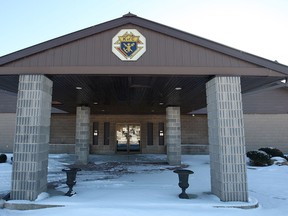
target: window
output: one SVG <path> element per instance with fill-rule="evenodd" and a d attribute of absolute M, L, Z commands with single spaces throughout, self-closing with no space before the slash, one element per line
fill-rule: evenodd
<path fill-rule="evenodd" d="M 104 145 L 109 145 L 110 133 L 110 122 L 104 122 Z"/>
<path fill-rule="evenodd" d="M 153 145 L 153 124 L 152 122 L 148 122 L 147 125 L 147 145 Z"/>

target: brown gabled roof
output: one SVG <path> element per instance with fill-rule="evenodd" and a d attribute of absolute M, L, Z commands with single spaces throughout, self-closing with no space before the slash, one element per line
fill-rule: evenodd
<path fill-rule="evenodd" d="M 19 51 L 0 57 L 0 67 L 6 64 L 43 51 L 60 46 L 64 44 L 72 42 L 95 34 L 128 24 L 132 24 L 158 32 L 176 38 L 222 53 L 266 68 L 288 75 L 288 66 L 262 58 L 215 42 L 210 40 L 205 39 L 192 34 L 175 29 L 168 26 L 164 25 L 142 18 L 130 13 L 116 19 L 97 25 L 78 31 L 41 43 Z"/>

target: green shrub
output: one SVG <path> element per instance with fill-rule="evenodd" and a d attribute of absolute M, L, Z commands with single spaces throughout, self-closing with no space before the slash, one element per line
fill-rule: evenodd
<path fill-rule="evenodd" d="M 283 152 L 276 148 L 271 147 L 267 147 L 265 148 L 261 148 L 257 150 L 262 151 L 263 151 L 267 153 L 269 155 L 271 156 L 269 157 L 284 157 L 284 156 Z"/>
<path fill-rule="evenodd" d="M 251 151 L 247 152 L 247 156 L 250 160 L 250 164 L 256 166 L 263 166 L 272 165 L 273 163 L 271 159 L 269 158 L 271 158 L 266 152 L 262 151 Z"/>
<path fill-rule="evenodd" d="M 7 159 L 7 156 L 5 154 L 1 154 L 0 157 L 0 163 L 6 163 Z"/>

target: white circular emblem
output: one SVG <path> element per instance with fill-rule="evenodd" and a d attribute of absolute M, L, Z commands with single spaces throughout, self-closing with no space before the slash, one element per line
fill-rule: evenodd
<path fill-rule="evenodd" d="M 146 40 L 145 38 L 138 30 L 134 29 L 123 29 L 120 31 L 113 37 L 112 42 L 112 52 L 119 58 L 123 61 L 135 61 L 137 60 L 145 53 L 146 49 Z"/>

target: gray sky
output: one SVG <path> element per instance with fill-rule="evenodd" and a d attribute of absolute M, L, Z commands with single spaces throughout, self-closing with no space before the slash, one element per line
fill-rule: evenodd
<path fill-rule="evenodd" d="M 117 18 L 129 12 L 133 13 L 143 18 L 167 25 L 240 50 L 274 61 L 275 59 L 280 63 L 288 65 L 288 30 L 287 26 L 288 16 L 288 0 L 170 0 L 135 0 L 133 1 L 109 0 L 12 0 L 1 0 L 0 5 L 0 22 L 1 26 L 0 37 L 0 56 L 37 44 L 41 42 Z"/>

